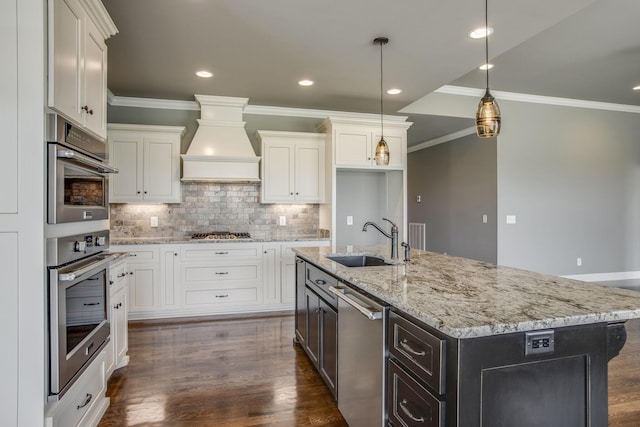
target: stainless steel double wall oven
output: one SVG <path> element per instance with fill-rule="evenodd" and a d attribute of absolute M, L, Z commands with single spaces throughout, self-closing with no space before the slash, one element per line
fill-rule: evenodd
<path fill-rule="evenodd" d="M 48 224 L 66 224 L 63 230 L 72 230 L 72 234 L 47 239 L 48 293 L 49 400 L 57 400 L 65 393 L 107 344 L 110 336 L 109 283 L 109 265 L 123 254 L 109 254 L 109 229 L 82 233 L 83 229 L 102 228 L 101 220 L 109 219 L 108 193 L 109 174 L 117 171 L 108 164 L 108 147 L 106 141 L 93 137 L 60 116 L 52 114 L 48 117 L 47 166 L 48 170 L 47 219 Z M 96 226 L 80 225 L 93 220 Z"/>

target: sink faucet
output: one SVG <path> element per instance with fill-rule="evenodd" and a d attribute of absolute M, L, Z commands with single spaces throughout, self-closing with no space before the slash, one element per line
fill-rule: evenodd
<path fill-rule="evenodd" d="M 397 225 L 388 219 L 383 217 L 383 220 L 388 221 L 391 225 L 391 235 L 385 231 L 379 226 L 373 222 L 368 221 L 364 225 L 362 230 L 367 232 L 367 227 L 370 225 L 374 227 L 381 233 L 386 237 L 391 239 L 391 259 L 398 259 L 398 229 Z"/>

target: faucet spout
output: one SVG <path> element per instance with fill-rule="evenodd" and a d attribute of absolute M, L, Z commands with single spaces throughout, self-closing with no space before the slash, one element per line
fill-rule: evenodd
<path fill-rule="evenodd" d="M 388 219 L 383 217 L 383 220 L 388 221 L 391 225 L 391 233 L 388 233 L 375 223 L 368 220 L 364 225 L 362 230 L 367 231 L 368 226 L 372 226 L 378 230 L 382 234 L 387 238 L 391 239 L 391 259 L 398 259 L 398 229 L 397 225 Z"/>

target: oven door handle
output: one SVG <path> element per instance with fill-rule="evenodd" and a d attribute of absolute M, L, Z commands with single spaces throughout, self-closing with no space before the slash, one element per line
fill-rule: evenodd
<path fill-rule="evenodd" d="M 118 173 L 118 169 L 115 168 L 107 164 L 102 163 L 87 156 L 79 153 L 75 151 L 67 149 L 57 149 L 57 157 L 71 159 L 75 160 L 84 165 L 89 166 L 98 170 L 103 173 Z"/>
<path fill-rule="evenodd" d="M 108 256 L 101 260 L 79 269 L 68 273 L 58 274 L 58 281 L 73 281 L 80 278 L 85 274 L 92 271 L 97 268 L 109 263 L 120 257 L 121 256 L 117 254 L 113 254 Z"/>

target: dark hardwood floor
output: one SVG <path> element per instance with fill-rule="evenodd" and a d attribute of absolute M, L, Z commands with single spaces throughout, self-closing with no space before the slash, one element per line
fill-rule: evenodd
<path fill-rule="evenodd" d="M 112 403 L 99 426 L 190 426 L 346 426 L 328 390 L 301 349 L 292 343 L 294 325 L 292 315 L 260 318 L 224 320 L 195 320 L 175 322 L 132 322 L 129 327 L 129 353 L 131 358 L 129 366 L 116 371 L 109 382 L 108 393 Z M 609 427 L 640 427 L 640 320 L 627 322 L 628 340 L 620 355 L 609 364 Z"/>

